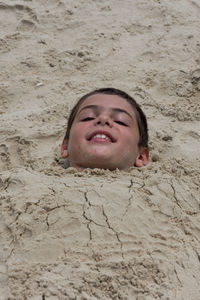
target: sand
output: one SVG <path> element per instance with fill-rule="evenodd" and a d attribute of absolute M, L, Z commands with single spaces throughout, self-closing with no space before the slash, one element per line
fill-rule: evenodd
<path fill-rule="evenodd" d="M 155 300 L 195 300 L 200 299 L 200 219 L 199 174 L 200 124 L 200 4 L 198 0 L 161 0 L 60 1 L 56 0 L 1 0 L 0 5 L 0 295 L 0 300 L 98 300 Z M 85 170 L 81 173 L 71 168 L 64 169 L 59 150 L 66 127 L 69 111 L 80 96 L 94 89 L 109 86 L 119 88 L 134 96 L 145 112 L 149 121 L 150 151 L 151 155 L 149 165 L 143 169 L 133 168 L 129 171 Z"/>

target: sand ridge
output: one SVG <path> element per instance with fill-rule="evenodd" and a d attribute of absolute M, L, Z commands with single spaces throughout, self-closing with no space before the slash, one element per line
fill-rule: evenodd
<path fill-rule="evenodd" d="M 195 300 L 200 297 L 200 222 L 199 177 L 200 63 L 199 53 L 200 7 L 197 1 L 146 1 L 115 0 L 103 1 L 50 1 L 12 0 L 0 2 L 0 202 L 0 300 L 17 299 L 46 300 L 68 299 L 73 300 L 117 299 L 130 300 L 147 300 L 160 299 Z M 95 88 L 108 86 L 119 88 L 131 94 L 141 105 L 146 113 L 149 123 L 151 162 L 146 168 L 112 172 L 97 169 L 78 172 L 72 168 L 64 169 L 59 150 L 66 126 L 69 111 L 79 97 Z"/>

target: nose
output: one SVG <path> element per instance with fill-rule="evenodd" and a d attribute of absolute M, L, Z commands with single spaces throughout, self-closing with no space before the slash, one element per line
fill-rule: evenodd
<path fill-rule="evenodd" d="M 96 125 L 105 126 L 111 127 L 113 126 L 113 122 L 111 118 L 106 114 L 100 114 L 96 119 Z"/>

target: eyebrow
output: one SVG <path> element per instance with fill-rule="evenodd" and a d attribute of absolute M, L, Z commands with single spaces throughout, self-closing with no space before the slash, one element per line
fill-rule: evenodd
<path fill-rule="evenodd" d="M 124 113 L 128 115 L 131 119 L 133 119 L 132 115 L 127 112 L 127 111 L 120 108 L 116 108 L 114 107 L 109 109 L 111 109 L 111 111 L 115 112 Z M 80 110 L 80 111 L 79 113 L 84 110 L 86 109 L 90 109 L 97 110 L 103 108 L 102 106 L 94 105 L 89 105 L 84 107 Z"/>

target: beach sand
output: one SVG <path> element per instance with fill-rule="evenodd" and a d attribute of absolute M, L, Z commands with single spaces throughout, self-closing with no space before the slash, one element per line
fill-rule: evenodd
<path fill-rule="evenodd" d="M 200 142 L 200 7 L 199 1 L 119 0 L 100 1 L 18 0 L 1 0 L 0 5 L 0 300 L 98 300 L 155 300 L 200 300 L 200 216 L 199 177 L 200 160 L 199 156 Z M 60 147 L 66 128 L 69 111 L 82 95 L 97 88 L 110 86 L 124 90 L 135 98 L 146 113 L 149 124 L 150 146 L 150 164 L 144 168 L 133 168 L 129 171 L 86 170 L 78 172 L 72 168 L 64 169 L 60 153 Z"/>

